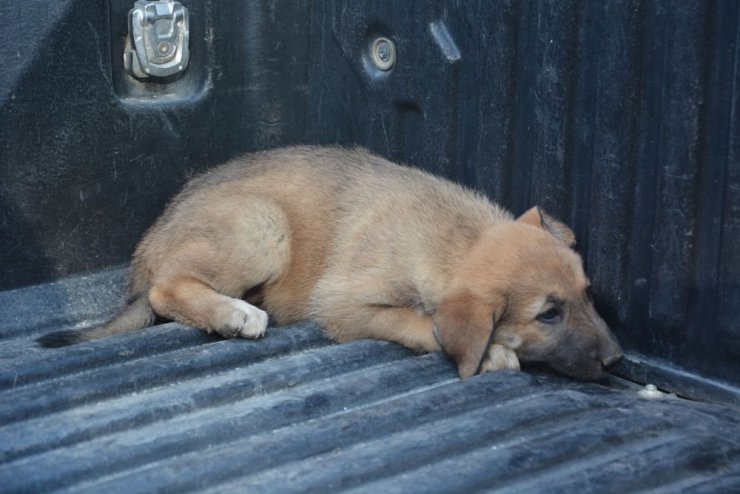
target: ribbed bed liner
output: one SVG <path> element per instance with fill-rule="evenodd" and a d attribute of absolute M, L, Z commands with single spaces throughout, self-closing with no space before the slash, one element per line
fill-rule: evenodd
<path fill-rule="evenodd" d="M 30 330 L 4 332 L 0 340 L 0 486 L 1 492 L 231 492 L 468 492 L 492 490 L 499 492 L 740 492 L 740 416 L 736 407 L 671 398 L 655 401 L 640 399 L 635 386 L 614 378 L 607 385 L 583 383 L 541 372 L 499 372 L 460 381 L 451 362 L 443 354 L 416 355 L 392 343 L 364 340 L 338 346 L 328 341 L 313 323 L 270 329 L 263 341 L 221 340 L 173 322 L 124 336 L 54 350 L 38 349 L 33 339 L 51 327 L 36 322 Z"/>

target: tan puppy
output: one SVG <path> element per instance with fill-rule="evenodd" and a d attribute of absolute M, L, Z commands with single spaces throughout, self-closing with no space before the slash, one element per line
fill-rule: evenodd
<path fill-rule="evenodd" d="M 571 248 L 576 241 L 570 228 L 534 208 L 517 219 L 477 193 L 413 168 L 399 166 L 364 150 L 329 147 L 293 147 L 243 156 L 195 178 L 176 197 L 140 243 L 134 255 L 128 307 L 108 324 L 94 330 L 55 332 L 40 339 L 44 346 L 59 346 L 139 329 L 152 323 L 155 314 L 228 337 L 259 338 L 265 333 L 269 313 L 277 324 L 313 318 L 337 341 L 370 338 L 390 340 L 421 352 L 443 350 L 455 360 L 462 378 L 487 370 L 519 368 L 519 361 L 543 362 L 564 373 L 578 378 L 595 379 L 622 355 L 620 347 L 602 319 L 597 315 L 587 294 L 588 283 L 579 257 Z"/>

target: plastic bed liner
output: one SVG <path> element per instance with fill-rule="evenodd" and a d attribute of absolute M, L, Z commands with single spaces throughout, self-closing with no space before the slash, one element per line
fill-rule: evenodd
<path fill-rule="evenodd" d="M 1 293 L 0 308 L 4 323 L 0 353 L 0 487 L 1 492 L 142 492 L 147 491 L 268 492 L 467 492 L 493 490 L 504 492 L 611 492 L 658 491 L 727 492 L 740 490 L 740 415 L 736 406 L 691 401 L 671 396 L 652 401 L 639 398 L 637 386 L 614 377 L 604 384 L 582 383 L 541 371 L 491 373 L 460 381 L 452 363 L 442 354 L 417 355 L 393 343 L 364 340 L 341 345 L 330 343 L 312 323 L 270 329 L 263 341 L 223 340 L 170 322 L 135 333 L 56 350 L 39 349 L 33 339 L 47 330 L 94 324 L 116 308 L 125 271 L 113 270 L 90 276 Z"/>
<path fill-rule="evenodd" d="M 0 407 L 0 492 L 284 491 L 469 492 L 482 490 L 568 492 L 740 492 L 740 323 L 740 6 L 740 2 L 521 0 L 482 1 L 180 0 L 189 10 L 189 64 L 184 73 L 155 81 L 132 77 L 123 62 L 133 0 L 0 2 Z M 271 329 L 264 341 L 224 341 L 169 323 L 130 335 L 58 350 L 40 350 L 33 340 L 47 331 L 92 326 L 109 317 L 122 302 L 127 263 L 138 240 L 189 176 L 243 153 L 294 144 L 357 145 L 470 186 L 518 214 L 537 204 L 574 228 L 598 309 L 630 357 L 614 372 L 637 383 L 650 383 L 693 399 L 642 400 L 638 386 L 617 377 L 605 384 L 580 383 L 540 371 L 488 374 L 461 381 L 444 355 L 415 355 L 395 345 L 374 341 L 332 345 L 313 324 Z M 376 61 L 394 45 L 391 68 Z"/>

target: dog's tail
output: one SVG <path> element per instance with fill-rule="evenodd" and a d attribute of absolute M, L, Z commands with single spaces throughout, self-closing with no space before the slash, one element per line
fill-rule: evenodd
<path fill-rule="evenodd" d="M 154 314 L 146 294 L 142 294 L 133 298 L 121 312 L 106 324 L 93 329 L 71 330 L 65 330 L 48 333 L 37 340 L 42 347 L 55 348 L 71 345 L 82 342 L 130 332 L 143 328 L 151 324 L 154 319 Z"/>

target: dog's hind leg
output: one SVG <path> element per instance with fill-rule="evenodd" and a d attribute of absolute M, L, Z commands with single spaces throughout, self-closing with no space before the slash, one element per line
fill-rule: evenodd
<path fill-rule="evenodd" d="M 242 300 L 236 299 L 219 293 L 200 281 L 192 277 L 184 276 L 154 285 L 149 292 L 149 300 L 155 312 L 164 317 L 211 332 L 215 332 L 227 338 L 231 338 L 239 336 L 252 339 L 263 337 L 267 326 L 268 317 L 266 312 Z"/>
<path fill-rule="evenodd" d="M 264 335 L 268 320 L 267 312 L 240 299 L 248 290 L 276 281 L 284 272 L 289 259 L 289 233 L 285 216 L 278 206 L 268 201 L 254 197 L 248 198 L 249 212 L 242 214 L 229 208 L 213 209 L 200 217 L 201 211 L 193 211 L 191 230 L 185 232 L 173 246 L 167 245 L 162 262 L 158 264 L 147 295 L 153 311 L 160 316 L 227 337 L 259 338 Z"/>

